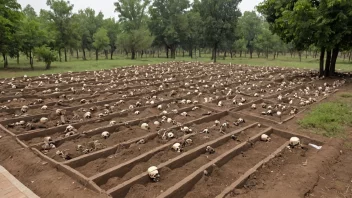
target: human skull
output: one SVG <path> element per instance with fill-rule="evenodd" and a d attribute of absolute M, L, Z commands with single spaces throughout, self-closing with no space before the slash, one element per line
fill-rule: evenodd
<path fill-rule="evenodd" d="M 101 136 L 105 139 L 108 139 L 106 138 L 110 137 L 110 133 L 107 131 L 103 131 L 105 132 L 102 132 Z"/>
<path fill-rule="evenodd" d="M 271 140 L 271 139 L 268 135 L 264 134 L 261 135 L 261 140 L 267 142 Z"/>
<path fill-rule="evenodd" d="M 167 133 L 168 138 L 174 138 L 174 134 L 172 132 L 168 132 L 170 133 Z"/>
<path fill-rule="evenodd" d="M 65 115 L 65 110 L 61 109 L 56 109 L 55 113 L 57 114 L 55 115 Z"/>
<path fill-rule="evenodd" d="M 300 145 L 300 139 L 297 137 L 291 137 L 289 143 L 290 141 L 289 145 L 290 143 L 290 147 L 291 145 L 292 147 Z"/>
<path fill-rule="evenodd" d="M 148 124 L 147 123 L 143 123 L 141 126 L 141 129 L 145 130 L 149 130 L 150 128 Z"/>
<path fill-rule="evenodd" d="M 211 154 L 215 153 L 215 149 L 210 146 L 207 146 L 206 148 L 206 152 L 210 154 Z"/>
<path fill-rule="evenodd" d="M 156 166 L 153 166 L 149 167 L 147 172 L 148 172 L 149 177 L 153 180 L 151 181 L 158 182 L 160 179 L 160 175 L 157 167 Z"/>
<path fill-rule="evenodd" d="M 44 123 L 43 124 L 47 122 L 48 122 L 49 119 L 45 117 L 43 117 L 40 119 L 40 123 Z"/>
<path fill-rule="evenodd" d="M 172 149 L 177 152 L 182 152 L 183 149 L 182 148 L 180 143 L 175 143 L 174 145 L 173 143 Z"/>
<path fill-rule="evenodd" d="M 66 128 L 65 132 L 68 132 L 76 130 L 75 129 L 72 125 L 68 125 Z"/>
<path fill-rule="evenodd" d="M 26 113 L 28 111 L 29 107 L 25 105 L 21 107 L 21 111 L 22 113 Z"/>
<path fill-rule="evenodd" d="M 91 118 L 91 112 L 87 112 L 84 114 L 84 118 L 89 119 L 87 118 Z"/>
<path fill-rule="evenodd" d="M 183 112 L 179 115 L 184 116 L 188 116 L 188 113 L 187 112 Z"/>

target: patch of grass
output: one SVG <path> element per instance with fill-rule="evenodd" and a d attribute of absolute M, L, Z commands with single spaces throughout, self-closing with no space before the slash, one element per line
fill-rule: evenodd
<path fill-rule="evenodd" d="M 341 102 L 326 102 L 328 103 L 323 103 L 314 108 L 311 112 L 302 119 L 298 121 L 301 127 L 308 129 L 312 129 L 315 133 L 323 135 L 329 137 L 344 137 L 344 130 L 346 126 L 352 126 L 352 109 L 350 104 Z"/>
<path fill-rule="evenodd" d="M 68 62 L 56 62 L 52 63 L 52 68 L 49 70 L 45 70 L 44 63 L 35 61 L 34 66 L 34 70 L 30 70 L 29 62 L 24 55 L 20 57 L 20 64 L 17 64 L 15 59 L 9 59 L 9 69 L 4 69 L 2 66 L 3 62 L 0 61 L 0 78 L 5 78 L 16 77 L 25 75 L 32 76 L 36 76 L 42 74 L 63 73 L 69 71 L 79 71 L 92 70 L 109 69 L 122 66 L 155 64 L 163 62 L 174 61 L 190 61 L 211 62 L 211 56 L 209 53 L 200 55 L 202 57 L 191 58 L 187 56 L 183 57 L 181 52 L 175 59 L 167 59 L 162 53 L 160 58 L 148 56 L 144 56 L 143 58 L 138 57 L 136 60 L 132 60 L 128 57 L 120 54 L 113 57 L 113 60 L 108 60 L 102 55 L 98 61 L 94 61 L 94 53 L 91 57 L 87 56 L 88 60 L 84 61 L 69 55 Z M 280 56 L 275 59 L 271 56 L 268 58 L 254 56 L 252 59 L 244 56 L 240 57 L 238 54 L 232 58 L 228 56 L 224 59 L 222 54 L 218 58 L 218 62 L 227 64 L 231 63 L 236 64 L 258 66 L 272 66 L 289 67 L 309 69 L 318 69 L 319 65 L 318 60 L 309 56 L 307 58 L 303 57 L 301 62 L 298 57 L 284 56 Z M 347 61 L 345 62 L 340 59 L 337 63 L 337 71 L 352 71 L 352 63 Z"/>
<path fill-rule="evenodd" d="M 345 98 L 352 98 L 352 94 L 348 93 L 344 93 L 340 95 L 340 97 Z"/>

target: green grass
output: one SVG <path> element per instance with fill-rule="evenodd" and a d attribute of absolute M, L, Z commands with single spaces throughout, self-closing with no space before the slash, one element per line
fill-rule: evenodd
<path fill-rule="evenodd" d="M 312 129 L 315 133 L 329 137 L 343 137 L 345 130 L 347 126 L 352 126 L 352 107 L 351 105 L 352 101 L 348 102 L 344 101 L 328 102 L 320 104 L 316 107 L 302 119 L 298 121 L 301 127 L 308 129 Z"/>
<path fill-rule="evenodd" d="M 341 94 L 340 97 L 345 98 L 352 98 L 352 94 L 348 93 L 343 93 L 345 94 Z"/>
<path fill-rule="evenodd" d="M 34 64 L 35 70 L 31 70 L 27 59 L 22 55 L 19 66 L 14 59 L 9 59 L 9 69 L 4 70 L 2 66 L 3 62 L 0 62 L 0 78 L 6 78 L 26 75 L 31 76 L 36 76 L 42 74 L 62 73 L 69 71 L 79 71 L 92 70 L 109 69 L 122 66 L 139 65 L 156 64 L 161 62 L 174 61 L 192 61 L 211 62 L 210 58 L 210 54 L 203 54 L 201 58 L 196 58 L 192 59 L 189 57 L 184 57 L 178 56 L 175 60 L 164 58 L 166 57 L 158 58 L 146 57 L 135 60 L 131 60 L 125 56 L 114 56 L 114 60 L 107 60 L 102 57 L 101 56 L 99 61 L 91 60 L 83 61 L 80 59 L 78 60 L 73 57 L 69 57 L 69 62 L 56 62 L 52 63 L 52 70 L 46 70 L 43 62 L 35 62 Z M 290 67 L 310 69 L 318 69 L 318 60 L 310 57 L 306 58 L 302 56 L 302 62 L 300 62 L 298 56 L 294 57 L 286 56 L 280 56 L 274 60 L 272 56 L 267 59 L 263 57 L 259 58 L 255 56 L 251 59 L 243 56 L 241 58 L 237 53 L 237 57 L 223 59 L 222 54 L 218 59 L 219 63 L 248 65 L 257 66 L 273 66 Z M 352 63 L 341 59 L 339 59 L 337 63 L 337 70 L 346 71 L 352 71 Z M 94 56 L 92 53 L 92 60 Z"/>

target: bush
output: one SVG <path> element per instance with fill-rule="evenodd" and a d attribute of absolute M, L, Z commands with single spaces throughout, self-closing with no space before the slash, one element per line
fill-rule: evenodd
<path fill-rule="evenodd" d="M 51 50 L 52 49 L 46 46 L 40 46 L 42 47 L 35 48 L 35 55 L 38 56 L 39 59 L 43 60 L 46 64 L 46 69 L 50 69 L 51 63 L 57 60 L 57 56 L 55 51 Z"/>

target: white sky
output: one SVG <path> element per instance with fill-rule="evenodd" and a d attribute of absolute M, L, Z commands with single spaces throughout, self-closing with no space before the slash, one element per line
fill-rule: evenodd
<path fill-rule="evenodd" d="M 117 18 L 117 14 L 113 11 L 115 10 L 114 3 L 118 0 L 70 0 L 70 3 L 74 5 L 74 12 L 76 12 L 81 9 L 84 9 L 88 7 L 92 8 L 96 10 L 96 12 L 102 11 L 105 17 L 106 18 L 113 17 Z M 22 8 L 29 4 L 35 9 L 38 14 L 40 10 L 41 9 L 49 9 L 46 5 L 46 0 L 18 0 L 18 1 L 22 6 Z M 247 11 L 252 11 L 257 4 L 263 1 L 264 0 L 242 0 L 242 2 L 240 5 L 240 9 L 242 12 Z"/>

